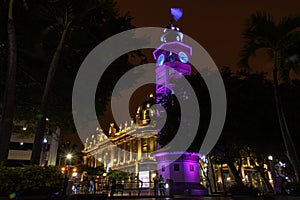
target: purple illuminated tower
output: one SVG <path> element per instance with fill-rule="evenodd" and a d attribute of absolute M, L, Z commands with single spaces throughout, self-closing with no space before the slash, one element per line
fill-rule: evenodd
<path fill-rule="evenodd" d="M 171 21 L 165 29 L 161 37 L 162 44 L 158 48 L 154 50 L 153 55 L 156 62 L 156 103 L 160 104 L 165 107 L 169 115 L 169 111 L 174 113 L 171 115 L 178 115 L 178 119 L 175 117 L 164 131 L 159 131 L 158 138 L 161 140 L 159 148 L 167 143 L 172 139 L 172 134 L 169 132 L 175 132 L 173 127 L 178 123 L 184 123 L 185 120 L 180 118 L 180 112 L 172 111 L 176 105 L 173 89 L 176 87 L 176 82 L 185 76 L 191 75 L 191 66 L 189 62 L 190 58 L 192 55 L 192 47 L 183 43 L 183 35 L 180 31 L 179 27 L 175 26 Z M 158 173 L 162 175 L 165 180 L 170 179 L 174 181 L 174 192 L 181 193 L 199 195 L 206 193 L 206 189 L 200 184 L 199 165 L 199 153 L 187 152 L 179 152 L 175 150 L 166 152 L 155 153 L 153 156 L 156 158 L 158 167 Z M 185 96 L 188 100 L 188 95 L 184 91 L 184 87 L 175 94 L 181 97 Z"/>
<path fill-rule="evenodd" d="M 186 75 L 191 75 L 191 67 L 189 63 L 189 58 L 192 54 L 192 48 L 186 44 L 182 43 L 183 35 L 180 31 L 179 27 L 176 26 L 171 23 L 164 29 L 164 32 L 161 37 L 161 41 L 163 42 L 153 53 L 154 58 L 157 62 L 156 75 L 156 93 L 158 96 L 157 102 L 160 103 L 160 97 L 166 97 L 175 85 L 175 80 L 181 78 Z"/>

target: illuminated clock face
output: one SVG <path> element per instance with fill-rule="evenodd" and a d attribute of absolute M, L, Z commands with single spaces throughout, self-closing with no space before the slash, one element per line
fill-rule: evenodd
<path fill-rule="evenodd" d="M 157 60 L 157 64 L 160 66 L 164 63 L 165 59 L 164 53 L 163 55 L 162 53 L 158 58 Z"/>
<path fill-rule="evenodd" d="M 178 56 L 180 61 L 183 63 L 187 63 L 188 61 L 188 56 L 183 52 L 179 52 Z"/>

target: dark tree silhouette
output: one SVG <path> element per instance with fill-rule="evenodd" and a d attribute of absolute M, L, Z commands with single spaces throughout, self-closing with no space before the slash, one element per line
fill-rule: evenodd
<path fill-rule="evenodd" d="M 265 13 L 257 12 L 249 17 L 248 23 L 242 34 L 244 38 L 244 46 L 241 51 L 240 62 L 243 66 L 249 67 L 248 61 L 257 51 L 262 49 L 267 51 L 273 61 L 273 76 L 274 94 L 278 115 L 278 119 L 282 135 L 283 142 L 285 146 L 288 157 L 294 169 L 297 181 L 300 181 L 300 162 L 289 130 L 284 112 L 283 104 L 280 93 L 279 86 L 279 79 L 278 75 L 281 71 L 285 76 L 292 68 L 298 65 L 294 62 L 299 62 L 299 59 L 292 59 L 297 53 L 297 49 L 300 43 L 300 34 L 299 30 L 300 24 L 300 17 L 284 17 L 277 24 L 272 17 Z"/>
<path fill-rule="evenodd" d="M 8 8 L 9 9 L 8 14 L 7 28 L 8 34 L 8 65 L 6 81 L 5 88 L 3 103 L 2 108 L 2 116 L 0 128 L 0 161 L 6 163 L 8 155 L 10 139 L 13 125 L 13 121 L 15 105 L 15 86 L 16 82 L 17 58 L 16 54 L 17 49 L 16 44 L 16 35 L 13 14 L 13 0 L 10 0 Z"/>

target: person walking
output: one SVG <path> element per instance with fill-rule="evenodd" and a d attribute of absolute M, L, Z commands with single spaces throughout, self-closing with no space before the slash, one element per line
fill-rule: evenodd
<path fill-rule="evenodd" d="M 116 192 L 116 179 L 114 178 L 112 178 L 111 186 L 111 190 L 110 195 L 111 197 L 114 196 L 115 190 Z"/>
<path fill-rule="evenodd" d="M 89 191 L 91 194 L 95 194 L 95 182 L 94 177 L 91 177 L 90 182 L 89 181 L 90 185 Z"/>
<path fill-rule="evenodd" d="M 155 197 L 158 196 L 158 184 L 159 180 L 158 173 L 155 174 L 157 175 L 153 178 L 154 186 L 154 195 Z"/>
<path fill-rule="evenodd" d="M 139 197 L 142 190 L 143 186 L 143 181 L 139 179 L 138 178 L 139 186 L 138 191 L 138 195 Z"/>
<path fill-rule="evenodd" d="M 164 179 L 161 174 L 159 178 L 159 182 L 158 185 L 159 183 L 160 196 L 165 196 L 165 184 Z"/>

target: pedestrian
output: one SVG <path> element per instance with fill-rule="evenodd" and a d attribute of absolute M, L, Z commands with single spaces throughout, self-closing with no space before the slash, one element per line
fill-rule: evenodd
<path fill-rule="evenodd" d="M 116 190 L 116 179 L 114 178 L 112 178 L 111 189 L 111 194 L 110 192 L 111 196 L 113 196 Z"/>
<path fill-rule="evenodd" d="M 153 177 L 154 187 L 154 196 L 156 197 L 158 193 L 158 185 L 159 179 L 157 171 L 156 174 L 154 178 Z"/>
<path fill-rule="evenodd" d="M 138 191 L 138 195 L 139 197 L 143 186 L 143 181 L 139 179 L 138 178 L 139 186 Z"/>
<path fill-rule="evenodd" d="M 88 193 L 88 189 L 87 184 L 88 186 L 87 182 L 84 182 L 83 185 L 82 190 L 83 194 L 87 194 Z"/>
<path fill-rule="evenodd" d="M 158 185 L 159 183 L 160 196 L 165 196 L 165 186 L 164 179 L 161 174 L 159 178 L 159 181 Z"/>
<path fill-rule="evenodd" d="M 89 190 L 91 194 L 95 194 L 95 182 L 94 177 L 91 177 L 89 184 L 90 184 Z"/>

